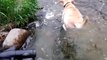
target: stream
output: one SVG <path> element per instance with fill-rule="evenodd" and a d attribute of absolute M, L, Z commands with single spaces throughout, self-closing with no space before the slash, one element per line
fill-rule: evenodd
<path fill-rule="evenodd" d="M 40 23 L 40 27 L 39 24 L 37 28 L 34 28 L 34 31 L 33 38 L 28 47 L 30 49 L 36 49 L 37 53 L 37 57 L 36 60 L 107 60 L 107 26 L 107 6 L 107 1 L 105 0 L 75 0 L 74 5 L 79 9 L 83 16 L 87 16 L 88 18 L 86 25 L 81 29 L 69 29 L 66 31 L 63 30 L 62 27 L 61 15 L 63 10 L 63 6 L 58 3 L 59 0 L 38 0 L 38 3 L 39 1 L 41 7 L 43 7 L 44 8 L 37 13 L 37 17 L 40 22 L 38 24 Z M 36 24 L 35 22 L 32 23 Z"/>

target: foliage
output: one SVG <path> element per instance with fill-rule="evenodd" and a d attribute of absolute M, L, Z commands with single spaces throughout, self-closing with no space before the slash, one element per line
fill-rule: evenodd
<path fill-rule="evenodd" d="M 12 22 L 16 23 L 18 25 L 22 26 L 29 22 L 29 17 L 33 17 L 35 15 L 35 11 L 36 13 L 38 9 L 35 8 L 38 8 L 38 5 L 36 0 L 0 0 L 0 25 L 2 25 Z"/>

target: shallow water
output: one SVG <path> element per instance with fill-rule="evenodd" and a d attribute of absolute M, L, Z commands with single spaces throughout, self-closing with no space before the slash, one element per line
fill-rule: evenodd
<path fill-rule="evenodd" d="M 62 26 L 61 19 L 61 15 L 63 8 L 60 4 L 57 4 L 58 0 L 38 0 L 40 4 L 41 8 L 42 7 L 44 8 L 38 12 L 37 15 L 38 19 L 42 22 L 42 26 L 37 28 L 38 29 L 33 29 L 35 30 L 35 34 L 33 35 L 34 37 L 32 42 L 31 40 L 30 46 L 31 44 L 31 49 L 36 49 L 37 51 L 37 60 L 75 60 L 107 60 L 107 31 L 107 17 L 106 19 L 107 14 L 107 10 L 106 6 L 107 6 L 106 0 L 76 0 L 76 2 L 74 3 L 76 6 L 80 11 L 83 15 L 84 16 L 88 16 L 89 19 L 88 20 L 85 26 L 81 29 L 69 29 L 65 32 L 66 31 L 61 30 L 61 24 Z"/>

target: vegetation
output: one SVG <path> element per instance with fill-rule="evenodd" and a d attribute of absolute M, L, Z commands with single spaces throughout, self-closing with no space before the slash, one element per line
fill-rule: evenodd
<path fill-rule="evenodd" d="M 29 22 L 29 17 L 33 17 L 35 15 L 35 11 L 36 13 L 38 9 L 37 10 L 38 6 L 37 1 L 35 0 L 0 0 L 0 26 L 3 25 L 4 25 L 11 22 L 14 23 L 15 23 L 19 26 L 23 26 L 27 23 Z"/>

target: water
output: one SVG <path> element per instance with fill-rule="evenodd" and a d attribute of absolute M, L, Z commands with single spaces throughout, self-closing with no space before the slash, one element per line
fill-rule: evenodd
<path fill-rule="evenodd" d="M 56 3 L 59 1 L 57 0 L 38 0 L 40 4 L 41 8 L 42 7 L 44 8 L 37 13 L 37 17 L 41 22 L 42 26 L 35 29 L 34 28 L 35 34 L 34 32 L 33 38 L 30 44 L 31 49 L 36 49 L 37 51 L 37 60 L 107 60 L 107 41 L 107 23 L 106 19 L 107 21 L 106 15 L 107 17 L 106 9 L 107 11 L 106 4 L 107 6 L 106 0 L 76 0 L 76 2 L 74 3 L 76 6 L 80 11 L 83 15 L 84 16 L 88 16 L 88 21 L 85 26 L 81 29 L 68 29 L 68 31 L 64 32 L 66 31 L 61 30 L 61 24 L 62 26 L 61 19 L 61 15 L 63 8 L 60 4 Z"/>

